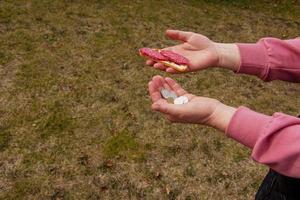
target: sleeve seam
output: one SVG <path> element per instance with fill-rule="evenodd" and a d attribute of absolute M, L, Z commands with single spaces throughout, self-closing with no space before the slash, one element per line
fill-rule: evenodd
<path fill-rule="evenodd" d="M 263 79 L 261 80 L 267 80 L 270 68 L 271 63 L 270 62 L 271 52 L 270 47 L 266 44 L 265 40 L 262 40 L 262 42 L 266 50 L 267 62 L 265 66 L 266 66 L 263 74 L 261 78 Z"/>

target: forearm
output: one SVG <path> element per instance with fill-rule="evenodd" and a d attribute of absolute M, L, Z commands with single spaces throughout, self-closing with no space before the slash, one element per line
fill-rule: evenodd
<path fill-rule="evenodd" d="M 219 57 L 218 67 L 230 69 L 237 73 L 241 73 L 250 75 L 254 75 L 260 78 L 265 81 L 280 80 L 288 81 L 293 82 L 300 82 L 300 38 L 295 39 L 291 40 L 282 40 L 274 38 L 262 38 L 259 42 L 251 44 L 242 43 L 234 44 L 214 43 Z"/>
<path fill-rule="evenodd" d="M 224 104 L 220 103 L 215 109 L 215 110 L 211 115 L 207 123 L 208 125 L 221 131 L 224 132 L 226 131 L 233 116 L 237 109 L 233 107 L 228 106 Z"/>
<path fill-rule="evenodd" d="M 236 44 L 226 43 L 215 43 L 216 50 L 219 58 L 217 66 L 218 67 L 229 69 L 236 72 L 238 69 L 240 65 L 241 61 L 239 49 L 237 45 Z"/>
<path fill-rule="evenodd" d="M 241 64 L 237 72 L 238 73 L 243 73 L 257 76 L 265 81 L 282 80 L 292 82 L 300 82 L 300 38 L 295 39 L 291 40 L 282 40 L 275 38 L 263 38 L 258 42 L 254 44 L 237 44 L 241 55 Z"/>

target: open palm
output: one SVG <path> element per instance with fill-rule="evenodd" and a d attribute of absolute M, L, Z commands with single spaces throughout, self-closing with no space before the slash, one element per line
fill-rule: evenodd
<path fill-rule="evenodd" d="M 172 39 L 182 41 L 183 43 L 173 46 L 165 48 L 165 49 L 173 51 L 189 59 L 189 66 L 186 72 L 195 71 L 199 70 L 204 69 L 210 66 L 216 66 L 219 61 L 218 53 L 215 46 L 215 43 L 213 42 L 205 36 L 191 32 L 187 32 L 174 30 L 169 30 L 165 32 L 167 36 Z M 161 63 L 156 63 L 152 60 L 148 60 L 147 63 L 148 65 L 152 65 L 156 68 L 162 70 L 172 73 L 177 73 L 177 71 L 171 68 L 165 66 Z"/>
<path fill-rule="evenodd" d="M 158 75 L 153 77 L 149 84 L 149 93 L 151 97 L 153 103 L 152 105 L 152 109 L 160 112 L 165 114 L 166 118 L 172 122 L 189 123 L 196 123 L 205 124 L 209 121 L 211 116 L 214 112 L 216 108 L 220 103 L 220 102 L 214 99 L 196 96 L 187 92 L 177 83 L 173 79 L 169 78 L 164 78 Z M 161 96 L 160 92 L 161 88 L 165 88 L 171 91 L 173 91 L 179 96 L 184 96 L 188 97 L 189 101 L 187 104 L 180 105 L 170 104 L 164 99 Z"/>

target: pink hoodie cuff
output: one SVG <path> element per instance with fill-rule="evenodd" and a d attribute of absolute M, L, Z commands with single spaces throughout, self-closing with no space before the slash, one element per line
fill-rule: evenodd
<path fill-rule="evenodd" d="M 240 73 L 258 76 L 259 77 L 264 80 L 265 80 L 266 77 L 268 73 L 268 57 L 267 48 L 265 48 L 263 42 L 260 42 L 255 44 L 239 43 L 237 45 L 239 49 L 241 58 L 241 62 L 239 67 L 236 73 Z"/>
<path fill-rule="evenodd" d="M 233 116 L 227 128 L 226 133 L 227 136 L 232 138 L 242 144 L 252 149 L 254 146 L 259 136 L 262 132 L 265 127 L 271 122 L 273 118 L 270 116 L 264 115 L 253 111 L 245 107 L 239 107 Z"/>

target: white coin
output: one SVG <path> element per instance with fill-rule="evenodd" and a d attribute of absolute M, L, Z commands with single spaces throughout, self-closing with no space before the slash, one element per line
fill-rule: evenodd
<path fill-rule="evenodd" d="M 188 98 L 185 96 L 181 96 L 179 97 L 174 100 L 174 104 L 179 105 L 185 104 L 188 103 Z"/>
<path fill-rule="evenodd" d="M 164 88 L 160 90 L 160 92 L 162 96 L 162 97 L 166 99 L 166 98 L 170 97 L 170 91 Z"/>
<path fill-rule="evenodd" d="M 175 92 L 171 91 L 170 94 L 170 98 L 171 96 L 174 100 L 178 97 Z"/>
<path fill-rule="evenodd" d="M 185 104 L 189 102 L 189 100 L 186 96 L 182 96 L 183 100 L 183 104 Z"/>

